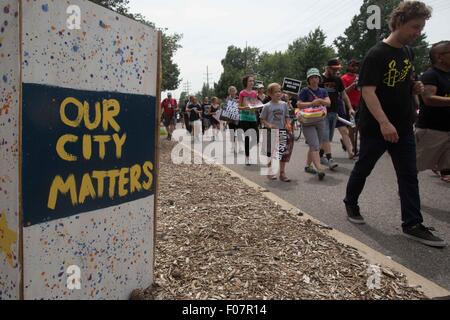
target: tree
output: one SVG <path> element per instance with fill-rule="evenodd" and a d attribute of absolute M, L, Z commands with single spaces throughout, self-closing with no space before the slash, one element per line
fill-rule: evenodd
<path fill-rule="evenodd" d="M 291 44 L 286 52 L 267 53 L 267 52 L 260 53 L 258 48 L 247 47 L 243 50 L 234 46 L 229 46 L 225 57 L 222 61 L 222 65 L 224 69 L 219 81 L 215 86 L 216 94 L 219 98 L 226 96 L 228 87 L 232 85 L 236 86 L 238 90 L 242 89 L 241 80 L 245 74 L 252 74 L 256 76 L 257 80 L 261 80 L 267 85 L 273 82 L 281 83 L 285 77 L 293 78 L 301 80 L 305 78 L 307 69 L 314 67 L 321 69 L 325 66 L 328 60 L 336 56 L 334 49 L 325 43 L 326 35 L 319 27 L 306 36 L 298 39 Z"/>
<path fill-rule="evenodd" d="M 221 61 L 224 70 L 217 84 L 214 85 L 215 92 L 217 96 L 222 98 L 227 96 L 228 87 L 232 85 L 237 87 L 238 91 L 242 89 L 242 78 L 247 74 L 254 74 L 256 73 L 259 54 L 259 49 L 252 47 L 248 47 L 243 49 L 233 46 L 229 46 L 225 58 Z"/>
<path fill-rule="evenodd" d="M 169 35 L 163 32 L 162 41 L 162 91 L 172 90 L 176 90 L 181 82 L 179 66 L 173 61 L 173 58 L 177 51 L 177 50 L 181 48 L 180 42 L 182 38 L 182 35 L 176 34 Z M 152 27 L 155 28 L 155 23 L 148 21 L 142 14 L 133 14 L 129 12 L 129 0 L 89 0 L 95 3 L 140 22 Z"/>
<path fill-rule="evenodd" d="M 174 64 L 173 58 L 178 49 L 182 47 L 179 43 L 182 38 L 182 35 L 176 34 L 171 35 L 167 35 L 163 33 L 162 60 L 162 70 L 163 74 L 162 81 L 162 91 L 171 90 L 176 90 L 181 82 L 179 66 L 175 62 Z"/>
<path fill-rule="evenodd" d="M 257 69 L 258 79 L 262 81 L 267 85 L 274 82 L 281 83 L 285 77 L 293 78 L 295 75 L 291 67 L 291 57 L 286 53 L 280 52 L 276 52 L 272 54 L 263 51 L 259 58 Z"/>
<path fill-rule="evenodd" d="M 189 98 L 188 93 L 183 91 L 180 95 L 178 102 L 178 104 L 180 108 L 185 106 L 186 102 Z"/>
<path fill-rule="evenodd" d="M 119 13 L 127 16 L 132 17 L 133 15 L 129 13 L 129 9 L 128 4 L 129 6 L 129 0 L 90 0 L 90 1 Z"/>
<path fill-rule="evenodd" d="M 210 99 L 215 96 L 215 90 L 207 85 L 208 84 L 203 84 L 203 86 L 201 92 L 200 92 L 202 97 L 209 97 Z"/>
<path fill-rule="evenodd" d="M 297 78 L 305 79 L 307 70 L 314 67 L 320 70 L 323 70 L 329 60 L 337 55 L 336 54 L 333 48 L 325 44 L 326 36 L 324 32 L 319 28 L 318 28 L 311 32 L 306 37 L 295 42 L 288 48 L 288 52 L 293 56 L 292 63 L 293 72 L 296 74 Z"/>
<path fill-rule="evenodd" d="M 365 0 L 360 9 L 360 13 L 353 18 L 350 26 L 345 30 L 344 35 L 337 38 L 334 43 L 338 50 L 339 57 L 347 61 L 354 58 L 355 59 L 362 60 L 367 52 L 379 41 L 386 37 L 390 34 L 389 24 L 387 23 L 390 14 L 393 10 L 402 0 Z M 415 67 L 418 72 L 424 71 L 429 63 L 427 48 L 426 35 L 422 35 L 412 46 L 415 56 Z M 372 5 L 378 5 L 381 10 L 381 22 L 385 21 L 381 25 L 381 30 L 369 30 L 367 26 L 367 22 L 372 13 L 368 13 L 368 8 Z"/>

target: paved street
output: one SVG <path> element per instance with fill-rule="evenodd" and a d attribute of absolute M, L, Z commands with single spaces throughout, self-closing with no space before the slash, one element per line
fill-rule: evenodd
<path fill-rule="evenodd" d="M 374 172 L 368 180 L 360 201 L 362 213 L 366 220 L 367 224 L 363 226 L 357 226 L 349 223 L 346 218 L 345 209 L 342 201 L 345 195 L 346 184 L 354 164 L 352 160 L 348 160 L 339 143 L 340 136 L 337 132 L 333 148 L 335 159 L 341 166 L 334 172 L 328 171 L 324 182 L 319 182 L 317 178 L 304 172 L 307 148 L 303 139 L 296 143 L 292 159 L 287 168 L 287 175 L 293 181 L 287 184 L 279 181 L 272 182 L 261 176 L 257 166 L 248 167 L 234 165 L 228 167 L 265 188 L 330 226 L 353 237 L 388 256 L 407 267 L 450 290 L 450 255 L 449 248 L 441 249 L 430 248 L 417 243 L 404 237 L 401 231 L 401 215 L 395 173 L 389 155 L 385 154 L 376 167 Z M 450 185 L 445 184 L 430 171 L 420 174 L 420 186 L 423 212 L 426 225 L 434 227 L 440 236 L 450 243 Z"/>
<path fill-rule="evenodd" d="M 296 143 L 292 159 L 287 168 L 287 174 L 292 183 L 272 182 L 260 175 L 260 170 L 258 166 L 247 167 L 240 165 L 232 165 L 228 166 L 235 171 L 265 188 L 330 226 L 351 236 L 440 285 L 445 288 L 450 289 L 450 248 L 440 249 L 430 248 L 403 237 L 401 230 L 400 209 L 395 173 L 388 153 L 380 160 L 371 176 L 368 180 L 360 201 L 362 213 L 366 220 L 367 224 L 363 226 L 357 226 L 349 223 L 346 218 L 345 209 L 342 201 L 344 197 L 346 184 L 355 162 L 348 160 L 339 143 L 340 134 L 336 132 L 335 141 L 333 147 L 335 159 L 341 166 L 334 172 L 327 171 L 327 176 L 323 182 L 319 182 L 317 178 L 304 172 L 307 148 L 303 139 Z M 426 225 L 436 229 L 438 235 L 450 243 L 450 185 L 444 183 L 430 171 L 419 175 L 423 212 Z"/>

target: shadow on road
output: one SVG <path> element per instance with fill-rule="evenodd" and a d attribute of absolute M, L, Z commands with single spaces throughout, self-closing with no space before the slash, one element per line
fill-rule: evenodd
<path fill-rule="evenodd" d="M 425 263 L 416 264 L 418 258 L 422 261 L 423 257 L 432 255 L 434 265 L 447 265 L 449 262 L 449 248 L 438 249 L 426 246 L 409 239 L 402 235 L 400 228 L 396 228 L 397 232 L 396 234 L 388 234 L 381 232 L 370 225 L 365 225 L 359 226 L 355 225 L 356 228 L 376 242 L 385 249 L 388 255 L 396 261 L 404 265 L 415 265 L 415 272 L 425 275 L 430 273 L 429 265 L 425 262 Z M 435 268 L 434 279 L 438 278 L 443 279 L 449 276 L 445 271 L 445 268 L 439 269 Z"/>
<path fill-rule="evenodd" d="M 434 218 L 444 222 L 450 223 L 450 211 L 448 210 L 443 210 L 430 207 L 422 204 L 422 211 L 434 217 Z"/>

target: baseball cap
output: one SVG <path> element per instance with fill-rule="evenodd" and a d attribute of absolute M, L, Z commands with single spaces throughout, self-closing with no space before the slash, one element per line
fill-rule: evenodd
<path fill-rule="evenodd" d="M 340 62 L 340 61 L 337 58 L 329 60 L 327 66 L 334 69 L 341 69 L 342 67 L 341 63 Z"/>
<path fill-rule="evenodd" d="M 261 89 L 265 88 L 263 84 L 258 84 L 256 87 L 256 89 Z"/>
<path fill-rule="evenodd" d="M 315 76 L 321 77 L 320 71 L 316 68 L 312 68 L 307 71 L 307 79 L 308 81 L 310 77 Z"/>
<path fill-rule="evenodd" d="M 359 61 L 355 59 L 350 59 L 352 60 L 349 60 L 347 65 L 350 66 L 359 66 L 360 64 L 360 62 Z"/>
<path fill-rule="evenodd" d="M 172 93 L 168 93 L 167 96 L 172 97 Z"/>

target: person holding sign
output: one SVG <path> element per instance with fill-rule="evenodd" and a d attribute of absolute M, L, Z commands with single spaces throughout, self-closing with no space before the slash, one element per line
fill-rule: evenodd
<path fill-rule="evenodd" d="M 240 121 L 240 128 L 244 131 L 245 135 L 245 147 L 246 165 L 250 167 L 250 137 L 252 137 L 251 142 L 253 146 L 255 143 L 259 143 L 259 133 L 257 121 L 257 116 L 256 111 L 259 105 L 261 108 L 263 105 L 258 99 L 257 92 L 251 89 L 254 87 L 255 79 L 253 76 L 245 76 L 242 83 L 245 89 L 240 92 L 239 99 Z"/>
<path fill-rule="evenodd" d="M 201 141 L 202 133 L 202 120 L 201 122 L 202 114 L 202 107 L 198 102 L 198 101 L 197 97 L 193 97 L 192 104 L 187 107 L 188 113 L 189 111 L 190 121 L 190 126 L 191 126 L 193 130 L 192 131 L 195 143 Z"/>
<path fill-rule="evenodd" d="M 310 124 L 303 123 L 303 132 L 310 149 L 309 150 L 307 160 L 307 165 L 305 168 L 305 172 L 318 175 L 319 180 L 323 180 L 325 176 L 324 170 L 321 165 L 320 156 L 320 147 L 325 138 L 325 118 L 323 118 L 318 121 Z M 331 101 L 326 90 L 319 87 L 320 79 L 321 75 L 319 69 L 313 68 L 307 71 L 307 80 L 308 86 L 301 91 L 297 105 L 298 108 L 303 109 L 324 107 L 328 107 L 331 105 Z M 314 164 L 315 169 L 311 166 Z"/>
<path fill-rule="evenodd" d="M 287 103 L 281 100 L 282 94 L 281 87 L 277 82 L 269 85 L 268 90 L 271 100 L 269 103 L 265 104 L 261 114 L 261 121 L 266 128 L 269 129 L 267 143 L 267 156 L 272 157 L 273 150 L 277 152 L 277 160 L 281 160 L 280 171 L 280 180 L 284 182 L 290 182 L 291 180 L 286 177 L 285 168 L 291 157 L 294 145 L 292 127 L 290 123 L 290 117 Z M 274 149 L 271 145 L 273 132 L 278 132 L 278 142 Z M 267 177 L 271 180 L 276 180 L 276 176 L 270 175 Z M 271 161 L 269 164 L 269 169 L 271 166 Z"/>
<path fill-rule="evenodd" d="M 230 140 L 232 143 L 233 148 L 233 152 L 237 152 L 236 139 L 236 131 L 239 127 L 239 123 L 240 115 L 238 105 L 237 88 L 231 85 L 228 89 L 228 96 L 225 102 L 220 119 L 227 122 L 228 128 L 230 131 Z"/>

